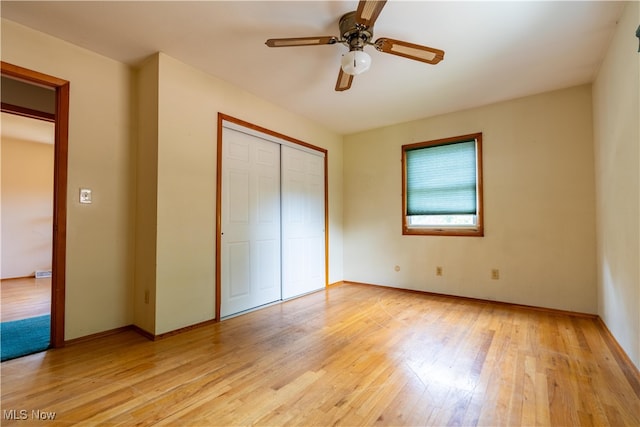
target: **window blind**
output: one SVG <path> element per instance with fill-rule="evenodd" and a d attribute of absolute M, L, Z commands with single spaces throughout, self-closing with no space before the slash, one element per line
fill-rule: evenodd
<path fill-rule="evenodd" d="M 477 214 L 476 175 L 476 144 L 474 140 L 443 145 L 419 148 L 406 151 L 407 207 L 406 215 L 448 215 Z"/>

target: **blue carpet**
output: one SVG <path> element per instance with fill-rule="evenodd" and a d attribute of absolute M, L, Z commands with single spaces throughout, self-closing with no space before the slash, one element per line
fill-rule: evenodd
<path fill-rule="evenodd" d="M 46 315 L 21 320 L 5 322 L 0 323 L 0 343 L 1 361 L 9 360 L 15 358 L 44 350 L 48 348 L 50 343 L 50 315 Z"/>

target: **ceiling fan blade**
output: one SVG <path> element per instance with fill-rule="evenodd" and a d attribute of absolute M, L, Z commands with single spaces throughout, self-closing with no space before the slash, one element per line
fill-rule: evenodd
<path fill-rule="evenodd" d="M 264 43 L 270 47 L 283 47 L 298 46 L 319 45 L 334 44 L 338 42 L 338 38 L 331 36 L 321 36 L 317 37 L 309 37 L 289 38 L 285 38 L 269 39 Z"/>
<path fill-rule="evenodd" d="M 373 26 L 375 22 L 386 3 L 386 0 L 360 0 L 356 13 L 356 22 L 367 27 Z"/>
<path fill-rule="evenodd" d="M 353 75 L 348 74 L 343 71 L 341 67 L 340 70 L 337 81 L 335 89 L 337 91 L 343 91 L 348 90 L 351 86 L 353 78 Z"/>
<path fill-rule="evenodd" d="M 386 38 L 381 38 L 375 41 L 375 46 L 377 50 L 383 52 L 431 64 L 436 64 L 444 58 L 444 51 L 437 49 L 398 40 Z"/>

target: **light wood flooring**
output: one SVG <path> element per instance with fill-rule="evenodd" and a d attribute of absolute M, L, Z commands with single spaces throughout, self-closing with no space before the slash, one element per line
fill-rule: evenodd
<path fill-rule="evenodd" d="M 27 278 L 6 279 L 0 281 L 0 321 L 5 322 L 50 314 L 51 310 L 51 278 L 42 278 L 38 279 L 31 277 Z"/>
<path fill-rule="evenodd" d="M 129 331 L 1 363 L 1 409 L 53 412 L 60 425 L 168 425 L 172 426 L 249 425 L 353 426 L 358 425 L 467 425 L 640 426 L 640 381 L 635 370 L 624 364 L 601 324 L 595 319 L 483 302 L 427 295 L 365 285 L 347 284 L 153 342 Z M 23 421 L 10 421 L 4 412 L 3 425 L 28 425 Z"/>

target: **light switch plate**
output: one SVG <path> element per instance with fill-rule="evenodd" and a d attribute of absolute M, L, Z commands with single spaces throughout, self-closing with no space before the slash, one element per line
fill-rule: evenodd
<path fill-rule="evenodd" d="M 90 189 L 82 189 L 81 187 L 80 192 L 79 199 L 80 203 L 87 204 L 93 203 L 92 202 L 92 190 Z"/>

